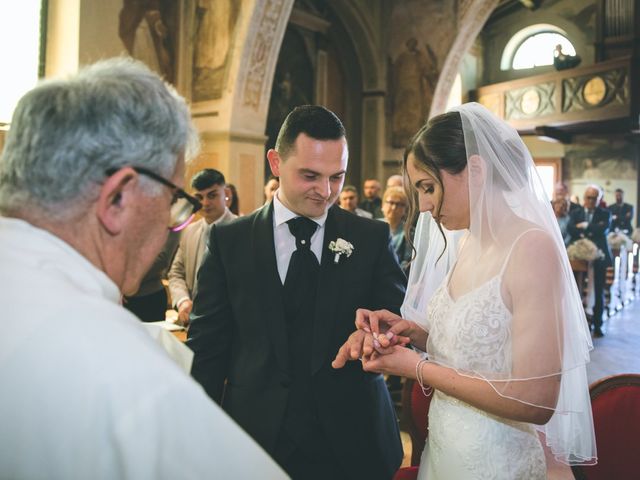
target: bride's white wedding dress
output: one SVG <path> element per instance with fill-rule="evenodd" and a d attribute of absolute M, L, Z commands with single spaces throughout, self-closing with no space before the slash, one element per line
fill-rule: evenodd
<path fill-rule="evenodd" d="M 429 413 L 429 434 L 420 465 L 419 480 L 463 480 L 476 479 L 533 480 L 546 478 L 546 467 L 544 453 L 533 425 L 497 417 L 441 392 L 434 391 Z M 484 371 L 499 372 L 508 370 L 511 363 L 510 312 L 504 304 L 500 291 L 502 272 L 486 283 L 455 300 L 451 298 L 448 288 L 449 275 L 434 294 L 429 304 L 429 319 L 430 353 L 442 361 L 468 371 Z"/>

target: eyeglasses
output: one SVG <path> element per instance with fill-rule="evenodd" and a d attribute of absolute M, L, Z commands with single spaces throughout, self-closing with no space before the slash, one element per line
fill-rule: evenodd
<path fill-rule="evenodd" d="M 198 199 L 188 194 L 182 189 L 156 173 L 143 167 L 132 166 L 131 168 L 138 173 L 146 176 L 172 189 L 173 191 L 173 197 L 171 203 L 170 218 L 168 227 L 172 232 L 177 232 L 185 228 L 192 220 L 196 212 L 202 208 L 202 205 Z M 105 172 L 108 177 L 118 172 L 119 168 L 110 168 Z"/>
<path fill-rule="evenodd" d="M 587 200 L 597 200 L 598 196 L 584 196 L 584 199 Z"/>
<path fill-rule="evenodd" d="M 385 200 L 385 203 L 391 206 L 393 206 L 397 208 L 402 208 L 406 207 L 406 203 L 402 202 L 391 201 L 389 200 Z"/>

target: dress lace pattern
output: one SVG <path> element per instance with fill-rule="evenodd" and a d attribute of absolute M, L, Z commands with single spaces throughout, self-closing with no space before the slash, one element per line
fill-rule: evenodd
<path fill-rule="evenodd" d="M 543 450 L 533 425 L 497 417 L 436 390 L 429 412 L 429 438 L 422 457 L 419 480 L 515 479 L 530 480 L 546 478 L 546 466 Z M 501 294 L 501 276 L 496 276 L 478 288 L 453 301 L 448 290 L 448 281 L 443 282 L 433 295 L 429 305 L 429 336 L 427 351 L 441 362 L 465 367 L 459 369 L 477 372 L 508 372 L 511 364 L 510 333 L 511 314 L 504 304 Z"/>

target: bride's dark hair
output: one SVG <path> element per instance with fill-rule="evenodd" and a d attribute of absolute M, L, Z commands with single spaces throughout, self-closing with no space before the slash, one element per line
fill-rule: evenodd
<path fill-rule="evenodd" d="M 461 117 L 459 112 L 453 111 L 433 117 L 411 139 L 404 152 L 403 159 L 403 170 L 404 184 L 409 202 L 408 220 L 405 224 L 405 235 L 413 250 L 413 240 L 410 230 L 414 224 L 419 214 L 418 193 L 414 185 L 409 180 L 407 169 L 408 156 L 413 155 L 416 168 L 423 170 L 434 178 L 443 193 L 434 215 L 436 219 L 444 199 L 445 192 L 440 171 L 444 170 L 451 174 L 459 174 L 467 167 L 467 157 Z M 439 222 L 436 223 L 445 240 L 445 250 L 446 248 L 446 238 Z"/>

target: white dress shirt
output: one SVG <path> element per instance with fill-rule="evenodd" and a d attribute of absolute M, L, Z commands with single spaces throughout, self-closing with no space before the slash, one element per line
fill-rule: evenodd
<path fill-rule="evenodd" d="M 274 207 L 273 217 L 274 241 L 278 272 L 282 283 L 284 284 L 291 256 L 296 249 L 295 238 L 291 233 L 288 226 L 287 221 L 300 216 L 288 209 L 278 198 L 279 189 L 274 195 L 273 199 Z M 310 248 L 320 263 L 322 259 L 322 255 L 324 235 L 327 211 L 322 216 L 310 219 L 319 225 L 315 232 L 311 238 L 311 244 Z"/>

